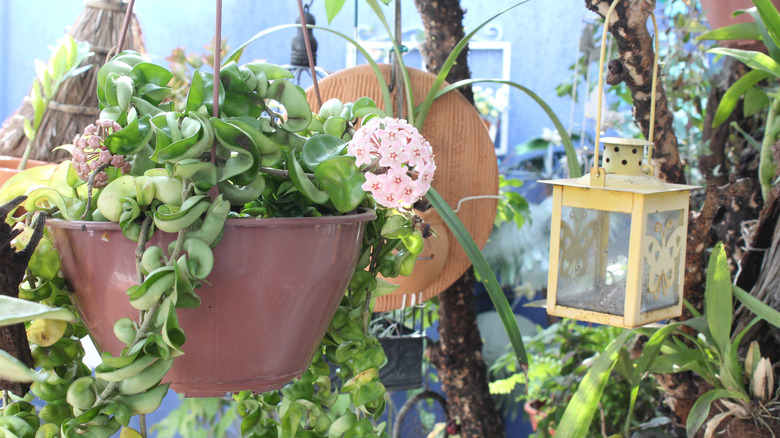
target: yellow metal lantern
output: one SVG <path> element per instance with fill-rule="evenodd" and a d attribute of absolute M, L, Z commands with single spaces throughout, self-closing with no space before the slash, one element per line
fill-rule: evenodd
<path fill-rule="evenodd" d="M 653 166 L 649 164 L 652 155 L 658 48 L 656 43 L 656 58 L 653 79 L 649 140 L 618 138 L 600 138 L 601 90 L 603 86 L 604 42 L 602 41 L 598 111 L 594 165 L 589 174 L 580 178 L 545 181 L 553 186 L 553 205 L 547 304 L 548 314 L 610 325 L 631 328 L 681 315 L 688 217 L 689 191 L 696 186 L 665 183 L 653 176 Z M 604 164 L 599 168 L 599 144 L 604 142 Z M 615 8 L 615 1 L 606 16 Z"/>

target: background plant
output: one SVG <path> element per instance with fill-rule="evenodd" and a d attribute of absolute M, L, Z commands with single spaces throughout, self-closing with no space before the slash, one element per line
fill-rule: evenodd
<path fill-rule="evenodd" d="M 155 227 L 168 232 L 178 232 L 178 241 L 168 251 L 150 246 L 139 260 L 144 282 L 130 289 L 131 304 L 142 312 L 140 321 L 119 320 L 114 330 L 128 346 L 120 357 L 104 356 L 94 379 L 87 374 L 65 388 L 70 392 L 60 428 L 67 437 L 75 433 L 109 434 L 128 424 L 129 416 L 151 412 L 158 406 L 169 385 L 157 385 L 177 355 L 181 355 L 184 338 L 176 318 L 176 308 L 198 306 L 195 285 L 207 276 L 214 261 L 209 246 L 216 244 L 227 215 L 271 217 L 349 212 L 365 202 L 370 209 L 374 203 L 365 197 L 353 158 L 341 155 L 346 141 L 325 135 L 304 148 L 307 138 L 294 133 L 310 134 L 311 112 L 300 91 L 283 79 L 290 76 L 287 70 L 262 63 L 239 67 L 234 62 L 223 67 L 222 102 L 223 119 L 208 118 L 206 110 L 215 103 L 205 92 L 214 78 L 208 73 L 195 73 L 184 112 L 169 112 L 170 104 L 166 100 L 171 73 L 134 53 L 123 52 L 100 70 L 98 94 L 106 116 L 117 120 L 122 128 L 106 136 L 84 135 L 97 138 L 96 147 L 114 154 L 134 155 L 132 175 L 122 175 L 118 169 L 105 173 L 109 183 L 102 189 L 95 188 L 96 203 L 90 199 L 92 188 L 79 179 L 70 162 L 21 173 L 7 183 L 2 195 L 24 191 L 41 182 L 48 187 L 29 190 L 27 210 L 44 209 L 59 218 L 105 218 L 120 222 L 126 237 L 143 242 Z M 306 427 L 321 434 L 352 431 L 362 437 L 381 432 L 382 426 L 374 426 L 368 419 L 382 414 L 384 387 L 379 383 L 377 369 L 385 361 L 381 346 L 363 330 L 370 293 L 378 287 L 375 277 L 380 271 L 388 278 L 410 270 L 423 242 L 406 217 L 382 214 L 366 229 L 362 259 L 324 345 L 303 377 L 281 391 L 260 395 L 241 395 L 242 432 L 248 434 L 277 433 L 290 437 Z M 332 417 L 329 408 L 340 398 L 328 380 L 326 357 L 340 368 L 343 394 L 361 414 L 360 418 L 349 408 Z M 219 141 L 217 165 L 196 159 L 208 152 L 215 138 Z M 257 105 L 254 117 L 269 114 L 264 121 L 229 117 L 246 114 L 245 100 Z M 278 99 L 288 113 L 284 122 L 262 99 Z M 306 173 L 319 170 L 321 187 L 329 187 L 326 178 L 331 178 L 331 192 L 318 188 L 308 179 Z M 381 113 L 367 101 L 348 109 L 371 115 Z M 212 202 L 205 193 L 217 184 L 223 193 Z M 61 364 L 38 363 L 44 370 Z M 348 138 L 352 134 L 339 130 L 337 135 Z M 101 165 L 90 177 L 105 170 Z M 156 166 L 169 162 L 168 170 Z M 352 112 L 341 114 L 353 120 Z M 351 178 L 349 184 L 338 178 Z M 231 214 L 231 203 L 238 208 Z"/>
<path fill-rule="evenodd" d="M 564 319 L 540 330 L 537 334 L 529 338 L 527 343 L 531 361 L 527 377 L 505 355 L 491 367 L 491 373 L 499 378 L 491 383 L 491 394 L 514 394 L 514 403 L 510 404 L 516 412 L 524 402 L 534 402 L 547 416 L 539 421 L 537 436 L 549 436 L 549 430 L 556 430 L 564 415 L 565 410 L 593 363 L 605 346 L 616 340 L 623 330 L 615 327 L 586 325 L 573 320 Z M 597 408 L 597 419 L 590 424 L 587 436 L 600 436 L 605 433 L 609 436 L 622 432 L 624 421 L 629 412 L 630 393 L 625 390 L 632 385 L 629 370 L 633 363 L 626 348 L 622 348 L 618 355 L 617 364 L 612 371 Z M 630 427 L 634 428 L 658 416 L 658 402 L 659 392 L 652 382 L 644 381 L 639 389 L 635 408 Z"/>
<path fill-rule="evenodd" d="M 777 139 L 780 132 L 780 124 L 777 117 L 780 112 L 780 103 L 775 96 L 776 92 L 777 80 L 780 76 L 780 14 L 769 0 L 752 0 L 756 7 L 743 12 L 751 15 L 755 22 L 732 25 L 703 34 L 699 38 L 712 40 L 753 39 L 761 41 L 766 49 L 767 53 L 756 51 L 719 47 L 711 49 L 710 53 L 733 57 L 748 66 L 751 70 L 734 83 L 723 96 L 713 120 L 713 127 L 717 127 L 726 121 L 734 110 L 741 96 L 745 95 L 745 112 L 751 115 L 768 110 L 763 138 L 759 145 L 752 142 L 760 151 L 759 160 L 758 178 L 761 185 L 763 198 L 766 199 L 775 180 L 776 164 L 772 155 L 771 147 Z M 771 79 L 770 92 L 764 91 L 761 82 Z"/>
<path fill-rule="evenodd" d="M 66 34 L 57 45 L 52 48 L 52 54 L 47 64 L 35 59 L 36 77 L 33 82 L 28 101 L 34 112 L 32 121 L 24 117 L 23 124 L 24 135 L 28 140 L 18 169 L 24 169 L 37 134 L 38 129 L 49 104 L 62 82 L 66 79 L 80 74 L 89 69 L 91 65 L 79 67 L 83 60 L 93 55 L 89 50 L 89 44 L 85 42 L 77 42 L 70 35 Z"/>

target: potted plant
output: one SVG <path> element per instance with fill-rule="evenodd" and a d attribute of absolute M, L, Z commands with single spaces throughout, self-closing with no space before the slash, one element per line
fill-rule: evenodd
<path fill-rule="evenodd" d="M 309 361 L 322 361 L 316 347 L 330 324 L 334 358 L 358 405 L 370 413 L 381 412 L 383 389 L 375 372 L 385 359 L 381 349 L 368 340 L 360 324 L 380 271 L 387 277 L 410 271 L 423 241 L 404 210 L 429 187 L 435 166 L 429 144 L 408 123 L 385 117 L 368 98 L 354 103 L 348 120 L 361 119 L 365 128 L 383 132 L 367 137 L 358 129 L 352 144 L 327 133 L 328 114 L 314 118 L 302 92 L 286 79 L 291 76 L 285 69 L 267 64 L 224 65 L 220 77 L 198 72 L 193 80 L 184 108 L 174 110 L 165 103 L 171 73 L 136 53 L 122 52 L 100 70 L 98 92 L 103 110 L 102 117 L 73 142 L 73 160 L 38 171 L 25 171 L 2 192 L 5 197 L 25 190 L 27 211 L 47 210 L 51 237 L 60 253 L 63 273 L 75 293 L 75 303 L 104 354 L 95 376 L 72 383 L 71 418 L 62 421 L 62 431 L 113 430 L 126 423 L 127 408 L 136 396 L 146 399 L 146 408 L 130 409 L 131 414 L 142 413 L 161 399 L 168 385 L 157 385 L 170 368 L 174 385 L 197 395 L 252 389 L 262 391 L 276 388 L 307 371 Z M 264 337 L 265 351 L 236 346 L 199 355 L 196 346 L 219 346 L 232 337 L 245 345 L 245 336 Z M 218 361 L 213 369 L 219 376 L 180 370 L 190 357 L 191 365 L 208 367 L 206 359 Z M 236 374 L 248 370 L 263 379 L 259 385 Z M 265 227 L 264 241 L 252 242 L 250 235 Z M 186 332 L 195 344 L 182 357 Z M 217 80 L 221 90 L 215 98 L 207 92 Z M 274 319 L 287 311 L 303 320 Z M 357 343 L 364 346 L 358 351 L 336 348 Z M 347 307 L 337 308 L 348 285 Z M 318 246 L 308 246 L 322 234 L 326 239 Z M 292 368 L 278 365 L 294 355 Z M 39 288 L 46 279 L 40 277 L 29 282 Z M 372 353 L 355 363 L 354 353 Z M 307 339 L 277 338 L 292 333 Z M 282 343 L 291 347 L 289 353 L 277 350 Z M 404 142 L 386 145 L 385 137 Z"/>
<path fill-rule="evenodd" d="M 500 402 L 513 410 L 519 410 L 520 402 L 532 425 L 538 436 L 553 436 L 563 418 L 566 408 L 581 385 L 585 376 L 591 368 L 594 360 L 604 347 L 617 337 L 624 330 L 613 327 L 582 324 L 570 319 L 562 319 L 530 337 L 527 344 L 531 363 L 527 375 L 517 368 L 507 355 L 499 358 L 490 370 L 495 380 L 490 384 L 491 392 L 500 399 L 511 398 Z M 633 368 L 627 349 L 619 352 L 619 364 L 611 371 L 609 384 L 605 387 L 600 407 L 602 415 L 586 427 L 590 434 L 597 435 L 603 430 L 609 435 L 622 432 L 626 418 L 630 416 L 629 424 L 634 428 L 656 417 L 658 392 L 650 381 L 646 381 L 638 388 L 632 414 L 629 415 L 629 392 L 624 389 L 630 385 L 630 379 L 625 370 Z"/>
<path fill-rule="evenodd" d="M 130 299 L 139 321 L 120 317 L 111 330 L 126 346 L 119 355 L 105 355 L 93 378 L 79 363 L 83 352 L 70 344 L 85 332 L 68 326 L 51 345 L 34 348 L 34 355 L 55 373 L 37 391 L 52 401 L 46 415 L 66 435 L 85 432 L 106 436 L 127 423 L 130 416 L 155 410 L 168 386 L 159 384 L 168 369 L 175 369 L 192 343 L 182 344 L 188 331 L 184 314 L 197 304 L 207 314 L 206 287 L 216 290 L 223 284 L 209 283 L 222 258 L 220 247 L 228 241 L 229 220 L 249 224 L 291 215 L 340 217 L 358 223 L 354 210 L 362 206 L 375 211 L 376 219 L 367 219 L 354 269 L 319 348 L 312 352 L 311 366 L 280 390 L 257 394 L 246 391 L 235 394 L 244 433 L 293 435 L 305 427 L 307 433 L 375 437 L 384 426 L 371 424 L 383 411 L 385 389 L 378 380 L 378 369 L 386 359 L 377 341 L 366 334 L 372 298 L 387 287 L 376 275 L 389 277 L 410 272 L 423 243 L 408 214 L 387 210 L 408 204 L 408 197 L 427 184 L 434 166 L 424 158 L 399 164 L 397 155 L 384 165 L 385 152 L 358 141 L 373 133 L 376 147 L 389 138 L 387 131 L 411 140 L 408 144 L 423 144 L 413 129 L 400 121 L 388 118 L 367 98 L 343 105 L 338 116 L 350 122 L 346 126 L 323 108 L 314 116 L 300 91 L 285 81 L 286 70 L 266 64 L 226 62 L 218 75 L 197 72 L 182 107 L 173 110 L 167 101 L 169 72 L 134 53 L 123 52 L 106 65 L 98 78 L 98 93 L 103 111 L 100 122 L 89 128 L 73 143 L 74 160 L 36 172 L 29 170 L 0 194 L 28 193 L 25 208 L 45 210 L 63 222 L 51 221 L 51 236 L 80 233 L 111 242 L 122 240 L 116 229 L 135 243 L 130 244 L 139 282 L 118 299 Z M 24 287 L 28 296 L 64 304 L 66 281 L 50 272 L 29 277 Z M 479 251 L 447 204 L 432 190 L 430 199 L 470 256 L 479 260 Z M 446 71 L 436 78 L 414 119 L 421 127 L 434 99 L 455 88 L 441 89 Z M 105 229 L 61 231 L 81 218 L 110 225 Z M 501 292 L 485 263 L 475 266 L 495 294 Z M 326 360 L 338 366 L 337 376 L 345 383 L 337 392 L 331 385 Z M 406 190 L 397 198 L 381 175 L 398 177 Z M 227 334 L 219 325 L 220 337 L 258 337 L 252 327 Z M 526 363 L 516 327 L 510 335 L 521 363 Z M 62 256 L 63 274 L 75 258 Z M 176 234 L 165 241 L 151 230 Z M 76 246 L 57 240 L 61 252 Z M 345 397 L 355 410 L 339 409 Z M 259 246 L 253 256 L 276 249 Z M 247 256 L 229 267 L 247 266 Z M 220 322 L 224 325 L 235 324 L 231 314 Z M 265 311 L 277 311 L 285 305 L 268 305 Z M 238 291 L 247 300 L 250 286 Z M 104 263 L 95 258 L 90 271 Z M 357 130 L 356 118 L 367 131 Z M 358 163 L 368 152 L 369 162 Z M 57 256 L 50 247 L 45 256 Z M 217 94 L 209 96 L 216 83 Z"/>

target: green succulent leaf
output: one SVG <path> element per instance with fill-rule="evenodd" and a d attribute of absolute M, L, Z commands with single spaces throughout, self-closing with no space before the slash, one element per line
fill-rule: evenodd
<path fill-rule="evenodd" d="M 304 165 L 309 171 L 314 171 L 323 162 L 331 158 L 342 155 L 346 147 L 347 142 L 335 136 L 324 134 L 319 134 L 308 139 L 304 145 L 301 154 L 301 160 Z"/>
<path fill-rule="evenodd" d="M 311 108 L 307 102 L 305 94 L 301 88 L 284 79 L 278 79 L 271 83 L 268 89 L 267 93 L 264 97 L 278 102 L 283 105 L 286 111 L 286 120 L 281 123 L 280 127 L 289 132 L 300 132 L 307 128 L 311 122 L 312 114 Z"/>
<path fill-rule="evenodd" d="M 327 202 L 329 198 L 329 194 L 325 191 L 319 189 L 307 176 L 292 152 L 287 161 L 287 168 L 291 180 L 300 193 L 313 202 L 319 204 L 323 204 Z"/>
<path fill-rule="evenodd" d="M 347 156 L 340 156 L 326 160 L 319 164 L 314 172 L 315 177 L 322 187 L 328 194 L 335 208 L 342 213 L 346 213 L 354 210 L 362 203 L 366 196 L 366 193 L 362 186 L 365 182 L 365 176 L 358 168 L 355 163 L 355 158 Z"/>
<path fill-rule="evenodd" d="M 151 116 L 147 114 L 140 117 L 132 117 L 132 121 L 122 129 L 113 133 L 106 138 L 104 142 L 105 146 L 114 154 L 123 155 L 129 155 L 134 154 L 140 150 L 148 143 L 152 136 L 151 121 Z"/>

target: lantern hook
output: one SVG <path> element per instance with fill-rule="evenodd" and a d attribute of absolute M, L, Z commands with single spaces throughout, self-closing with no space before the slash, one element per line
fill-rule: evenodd
<path fill-rule="evenodd" d="M 605 174 L 604 169 L 599 166 L 599 154 L 601 131 L 604 79 L 604 69 L 606 54 L 606 44 L 611 15 L 620 0 L 615 0 L 610 6 L 605 16 L 600 52 L 598 92 L 597 110 L 593 168 L 591 171 L 591 179 L 594 183 L 594 174 L 598 177 Z M 651 86 L 651 98 L 650 117 L 648 133 L 648 137 L 647 164 L 642 166 L 642 171 L 647 174 L 654 174 L 654 167 L 652 164 L 655 121 L 656 99 L 659 54 L 660 46 L 658 36 L 658 28 L 655 14 L 651 11 L 654 33 L 654 51 L 653 72 Z"/>

